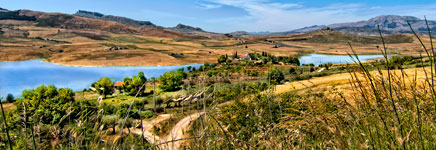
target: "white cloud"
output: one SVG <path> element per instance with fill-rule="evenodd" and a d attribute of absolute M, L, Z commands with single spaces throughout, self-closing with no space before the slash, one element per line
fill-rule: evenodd
<path fill-rule="evenodd" d="M 208 4 L 199 4 L 200 8 L 207 9 L 214 9 L 222 7 L 222 5 L 218 5 Z"/>
<path fill-rule="evenodd" d="M 219 5 L 226 5 L 243 9 L 249 14 L 242 19 L 234 18 L 228 18 L 228 22 L 222 23 L 230 26 L 234 25 L 238 27 L 231 27 L 237 30 L 258 31 L 286 31 L 312 25 L 326 25 L 334 23 L 338 23 L 365 20 L 380 15 L 388 14 L 409 15 L 416 15 L 421 18 L 427 13 L 427 16 L 436 14 L 436 4 L 431 4 L 423 6 L 414 5 L 402 6 L 376 7 L 372 6 L 372 7 L 359 3 L 337 3 L 321 7 L 314 8 L 312 7 L 306 7 L 297 3 L 282 3 L 272 2 L 269 0 L 206 0 Z"/>
<path fill-rule="evenodd" d="M 301 8 L 303 6 L 299 4 L 294 4 L 278 3 L 272 3 L 267 5 L 271 6 L 269 7 L 273 7 L 283 9 L 297 8 Z"/>

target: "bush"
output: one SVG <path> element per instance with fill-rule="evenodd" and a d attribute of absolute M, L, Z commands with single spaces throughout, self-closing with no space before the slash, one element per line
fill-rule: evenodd
<path fill-rule="evenodd" d="M 187 77 L 187 75 L 184 71 L 183 69 L 180 69 L 176 71 L 167 72 L 163 75 L 158 78 L 159 84 L 160 82 L 159 88 L 160 88 L 165 91 L 174 91 L 178 89 L 183 83 L 183 81 L 182 80 Z"/>
<path fill-rule="evenodd" d="M 10 103 L 14 102 L 14 100 L 15 100 L 13 95 L 12 94 L 8 94 L 6 98 L 6 101 Z"/>
<path fill-rule="evenodd" d="M 289 70 L 289 74 L 297 74 L 296 69 L 293 67 L 292 66 Z"/>
<path fill-rule="evenodd" d="M 144 108 L 145 105 L 149 103 L 147 99 L 142 99 L 140 100 L 134 101 L 132 105 L 134 105 L 132 107 L 136 109 L 143 108 Z"/>
<path fill-rule="evenodd" d="M 299 75 L 296 77 L 295 78 L 296 81 L 302 80 L 306 80 L 311 78 L 311 76 L 306 74 L 305 75 L 301 74 L 303 75 Z"/>
<path fill-rule="evenodd" d="M 98 81 L 97 82 L 92 84 L 97 91 L 99 95 L 103 95 L 104 97 L 102 98 L 106 98 L 106 95 L 110 95 L 114 93 L 114 89 L 113 86 L 114 84 L 109 78 L 105 77 L 103 78 L 102 78 Z"/>
<path fill-rule="evenodd" d="M 114 115 L 106 115 L 102 117 L 102 123 L 107 127 L 113 128 L 112 129 L 112 134 L 115 134 L 115 130 L 117 123 L 118 125 L 118 120 L 119 120 L 118 116 Z"/>
<path fill-rule="evenodd" d="M 106 115 L 112 115 L 116 113 L 117 112 L 117 108 L 114 106 L 110 104 L 102 103 L 100 107 L 102 110 L 103 108 L 103 114 Z"/>
<path fill-rule="evenodd" d="M 145 84 L 147 80 L 143 72 L 139 72 L 137 76 L 133 75 L 132 78 L 129 78 L 127 77 L 123 79 L 124 84 L 123 86 L 124 92 L 128 93 L 129 95 L 133 96 L 137 94 L 140 96 L 144 95 L 144 92 L 146 88 Z M 142 86 L 142 90 L 141 88 Z"/>
<path fill-rule="evenodd" d="M 315 70 L 314 66 L 313 68 L 312 66 L 310 69 L 310 72 L 314 72 Z"/>
<path fill-rule="evenodd" d="M 282 80 L 283 81 L 284 80 L 284 76 L 282 72 L 277 68 L 273 68 L 273 69 L 269 71 L 268 75 L 268 79 L 270 79 L 272 84 L 280 84 Z"/>
<path fill-rule="evenodd" d="M 120 118 L 124 118 L 130 105 L 129 104 L 125 104 L 125 102 L 123 105 L 122 103 L 116 113 L 116 115 Z"/>
<path fill-rule="evenodd" d="M 257 71 L 252 71 L 248 72 L 248 75 L 254 77 L 255 77 L 259 76 L 259 72 Z"/>
<path fill-rule="evenodd" d="M 23 98 L 22 101 L 27 108 L 27 116 L 35 121 L 39 121 L 45 124 L 55 124 L 53 123 L 64 124 L 59 122 L 64 115 L 66 115 L 67 111 L 70 107 L 70 103 L 74 101 L 74 94 L 72 90 L 63 88 L 58 89 L 53 85 L 46 86 L 42 85 L 35 89 L 29 90 L 24 90 L 22 94 Z M 22 108 L 21 103 L 20 102 L 18 108 Z"/>
<path fill-rule="evenodd" d="M 227 61 L 227 57 L 225 55 L 221 55 L 219 59 L 218 57 L 218 63 L 221 64 L 228 62 Z"/>
<path fill-rule="evenodd" d="M 156 115 L 153 111 L 149 110 L 144 110 L 146 111 L 141 111 L 140 114 L 142 117 L 143 118 L 149 119 L 155 117 Z"/>

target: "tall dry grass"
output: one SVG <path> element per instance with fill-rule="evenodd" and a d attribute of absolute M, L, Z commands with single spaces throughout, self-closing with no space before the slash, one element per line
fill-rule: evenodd
<path fill-rule="evenodd" d="M 422 41 L 420 35 L 416 34 L 412 26 L 409 27 L 420 42 L 425 55 L 421 57 L 421 63 L 428 59 L 431 65 L 429 69 L 422 64 L 426 79 L 419 79 L 416 71 L 412 74 L 401 69 L 393 71 L 391 67 L 392 63 L 389 58 L 389 49 L 380 31 L 381 51 L 386 60 L 380 65 L 373 63 L 361 63 L 351 43 L 349 43 L 350 48 L 356 58 L 357 65 L 348 68 L 351 79 L 350 83 L 353 91 L 359 93 L 347 98 L 344 93 L 333 88 L 328 90 L 336 97 L 327 97 L 319 91 L 311 91 L 303 93 L 290 92 L 276 96 L 274 92 L 260 93 L 253 93 L 255 96 L 246 101 L 236 100 L 233 104 L 219 108 L 212 108 L 205 116 L 194 123 L 191 135 L 195 135 L 186 147 L 193 149 L 433 149 L 436 145 L 435 131 L 436 127 L 436 110 L 434 77 L 436 72 L 434 49 L 431 31 L 429 30 L 430 45 L 425 45 Z M 376 73 L 371 73 L 369 69 L 376 67 Z"/>

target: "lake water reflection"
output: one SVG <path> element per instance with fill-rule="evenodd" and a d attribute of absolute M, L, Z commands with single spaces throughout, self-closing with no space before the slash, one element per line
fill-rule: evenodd
<path fill-rule="evenodd" d="M 79 91 L 85 88 L 89 88 L 91 83 L 96 81 L 102 77 L 109 77 L 114 81 L 120 81 L 125 77 L 130 77 L 142 71 L 147 78 L 153 77 L 157 77 L 168 71 L 176 70 L 184 67 L 186 72 L 186 67 L 191 66 L 198 68 L 203 64 L 168 66 L 141 66 L 137 67 L 127 66 L 103 67 L 76 67 L 59 65 L 47 62 L 43 62 L 42 60 L 27 60 L 29 61 L 5 62 L 0 62 L 0 96 L 5 98 L 8 93 L 12 93 L 15 97 L 19 96 L 24 89 L 32 89 L 42 84 L 49 85 L 47 84 L 52 84 L 59 88 L 70 88 L 75 91 Z"/>
<path fill-rule="evenodd" d="M 16 97 L 20 95 L 23 90 L 28 89 L 32 89 L 42 84 L 49 85 L 47 84 L 52 84 L 60 88 L 70 88 L 75 91 L 79 91 L 85 88 L 89 88 L 91 83 L 96 81 L 102 77 L 108 77 L 115 81 L 120 81 L 125 77 L 130 77 L 142 71 L 147 78 L 153 77 L 157 77 L 168 71 L 176 70 L 180 68 L 184 68 L 191 66 L 198 68 L 203 64 L 167 66 L 141 66 L 137 67 L 127 66 L 101 67 L 76 67 L 59 65 L 47 62 L 43 62 L 42 60 L 27 60 L 29 61 L 5 62 L 0 62 L 0 96 L 5 98 L 8 93 L 12 94 Z M 347 55 L 335 55 L 315 54 L 312 54 L 305 56 L 300 57 L 300 64 L 312 64 L 316 65 L 328 63 L 349 63 L 354 61 Z M 383 57 L 382 55 L 359 55 L 359 57 L 363 62 L 369 59 Z"/>
<path fill-rule="evenodd" d="M 300 57 L 300 64 L 313 64 L 316 66 L 317 66 L 321 64 L 331 63 L 335 64 L 340 63 L 350 63 L 354 62 L 352 58 L 350 56 L 346 55 L 336 55 L 318 54 L 311 54 L 309 55 Z M 381 58 L 384 56 L 382 55 L 358 55 L 359 59 L 363 62 L 365 62 L 370 59 L 377 58 Z M 355 56 L 352 57 L 355 58 Z"/>

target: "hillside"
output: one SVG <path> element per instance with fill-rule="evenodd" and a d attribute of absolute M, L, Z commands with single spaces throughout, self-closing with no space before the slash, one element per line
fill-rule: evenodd
<path fill-rule="evenodd" d="M 179 32 L 186 33 L 202 32 L 207 32 L 202 29 L 198 27 L 194 27 L 182 24 L 179 24 L 175 27 L 171 27 L 167 29 Z"/>
<path fill-rule="evenodd" d="M 172 31 L 168 31 L 159 27 L 155 27 L 155 25 L 150 23 L 144 22 L 136 22 L 136 25 L 147 24 L 141 27 L 139 27 L 132 25 L 117 22 L 120 21 L 131 22 L 135 25 L 135 21 L 127 18 L 122 17 L 110 16 L 104 17 L 105 15 L 99 19 L 96 17 L 83 17 L 75 15 L 64 14 L 60 13 L 49 13 L 27 10 L 17 10 L 15 11 L 8 11 L 0 12 L 0 20 L 19 20 L 30 21 L 34 23 L 34 26 L 41 27 L 59 28 L 63 29 L 80 30 L 96 30 L 118 34 L 142 34 L 146 35 L 159 37 L 180 38 L 185 38 L 190 37 L 195 38 L 199 36 L 188 35 L 178 32 Z M 88 12 L 89 15 L 97 16 L 101 16 L 101 14 Z M 114 20 L 118 17 L 118 21 L 113 21 L 106 18 L 110 18 Z M 146 27 L 149 29 L 145 30 L 142 27 Z M 80 13 L 84 14 L 84 10 Z M 150 32 L 151 29 L 154 32 Z"/>
<path fill-rule="evenodd" d="M 338 31 L 345 32 L 345 33 L 364 34 L 369 35 L 373 34 L 377 34 L 377 25 L 380 25 L 380 27 L 385 34 L 411 33 L 410 26 L 409 28 L 408 21 L 416 31 L 422 34 L 426 34 L 428 31 L 425 20 L 420 19 L 416 17 L 409 16 L 387 15 L 383 15 L 367 20 L 368 21 L 363 21 L 347 23 L 333 24 L 329 25 L 329 27 Z M 428 21 L 430 27 L 432 31 L 436 31 L 436 21 L 432 21 Z"/>
<path fill-rule="evenodd" d="M 350 34 L 365 35 L 378 35 L 379 33 L 377 26 L 379 24 L 383 34 L 387 34 L 391 35 L 393 34 L 412 33 L 408 24 L 408 20 L 412 26 L 418 33 L 423 34 L 428 34 L 428 31 L 425 20 L 415 17 L 409 16 L 387 15 L 382 15 L 363 21 L 345 23 L 341 23 L 326 25 L 316 25 L 302 28 L 290 31 L 280 32 L 276 32 L 261 34 L 244 34 L 239 36 L 267 36 L 286 35 L 300 33 L 306 33 L 328 28 L 337 31 Z M 436 21 L 429 20 L 428 22 L 432 32 L 436 32 Z"/>
<path fill-rule="evenodd" d="M 348 42 L 362 44 L 379 44 L 380 42 L 380 38 L 375 36 L 367 36 L 351 34 L 344 33 L 336 31 L 326 30 L 319 30 L 313 32 L 301 34 L 297 34 L 288 36 L 290 38 L 284 39 L 281 40 L 284 41 L 301 41 L 313 43 L 323 43 L 327 44 L 332 43 L 346 43 Z M 395 34 L 396 35 L 392 35 L 386 36 L 384 37 L 386 41 L 387 42 L 392 44 L 397 43 L 411 43 L 413 42 L 413 38 L 411 36 Z"/>
<path fill-rule="evenodd" d="M 140 21 L 124 17 L 119 16 L 107 15 L 102 14 L 97 12 L 93 12 L 89 11 L 79 10 L 73 15 L 78 16 L 92 18 L 102 19 L 114 21 L 121 23 L 138 27 L 145 26 L 157 27 L 158 26 L 149 21 Z"/>
<path fill-rule="evenodd" d="M 226 37 L 222 34 L 210 32 L 205 31 L 199 27 L 194 27 L 182 24 L 178 24 L 178 25 L 174 27 L 169 27 L 164 29 L 168 30 L 183 33 L 190 35 L 205 36 L 203 37 L 214 38 L 224 38 Z"/>
<path fill-rule="evenodd" d="M 272 36 L 238 37 L 228 34 L 211 33 L 197 27 L 180 24 L 172 28 L 164 28 L 143 25 L 139 27 L 105 19 L 101 19 L 57 13 L 49 13 L 27 10 L 12 11 L 4 10 L 0 12 L 0 46 L 1 50 L 0 61 L 14 61 L 43 58 L 50 62 L 67 65 L 84 66 L 133 66 L 156 65 L 172 65 L 214 62 L 222 55 L 233 55 L 236 51 L 240 54 L 266 52 L 270 54 L 281 56 L 300 55 L 310 53 L 337 54 L 346 54 L 350 52 L 347 42 L 351 42 L 358 49 L 357 54 L 371 54 L 380 53 L 378 48 L 381 42 L 378 37 L 342 33 L 334 30 L 318 30 L 314 32 L 292 34 L 283 36 L 277 35 Z M 419 55 L 419 47 L 416 39 L 409 34 L 395 34 L 384 38 L 390 44 L 389 51 L 393 54 Z M 234 32 L 240 35 L 259 34 L 273 34 L 271 33 L 258 33 Z M 98 13 L 90 13 L 94 16 L 105 16 Z M 320 26 L 314 26 L 310 28 L 320 28 Z M 424 39 L 424 43 L 430 42 Z"/>
<path fill-rule="evenodd" d="M 119 16 L 107 15 L 101 13 L 88 11 L 80 10 L 73 15 L 83 17 L 101 19 L 114 21 L 120 23 L 137 27 L 139 27 L 141 31 L 148 31 L 152 30 L 158 32 L 153 32 L 148 35 L 156 36 L 156 33 L 172 33 L 176 35 L 178 34 L 174 32 L 178 32 L 185 34 L 199 36 L 210 37 L 208 38 L 217 37 L 222 37 L 222 35 L 205 31 L 202 29 L 198 27 L 194 27 L 182 24 L 178 24 L 177 26 L 173 27 L 164 27 L 156 25 L 149 21 L 143 21 L 135 20 L 130 18 L 124 17 Z M 171 36 L 161 36 L 164 37 L 173 37 Z M 152 29 L 148 27 L 152 27 L 157 29 Z M 168 31 L 175 31 L 173 32 L 167 32 Z M 159 30 L 161 31 L 156 31 Z"/>
<path fill-rule="evenodd" d="M 436 65 L 435 42 L 436 22 L 410 16 L 384 15 L 372 18 L 363 16 L 388 12 L 398 14 L 419 15 L 431 11 L 432 5 L 424 8 L 425 2 L 399 2 L 295 1 L 270 0 L 118 1 L 23 1 L 15 0 L 3 5 L 12 8 L 37 8 L 48 12 L 21 9 L 17 10 L 0 9 L 0 150 L 158 150 L 256 150 L 416 150 L 430 150 L 436 147 Z M 309 26 L 297 29 L 293 28 L 302 24 Z M 227 31 L 231 33 L 217 33 L 209 31 Z M 327 25 L 310 25 L 322 22 Z M 102 12 L 88 11 L 82 9 L 98 10 Z M 295 30 L 285 31 L 290 27 Z"/>

